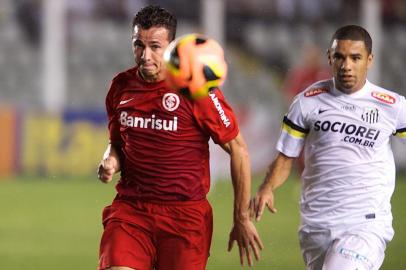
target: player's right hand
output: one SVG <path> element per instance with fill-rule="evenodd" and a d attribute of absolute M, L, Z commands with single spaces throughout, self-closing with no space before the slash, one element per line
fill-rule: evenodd
<path fill-rule="evenodd" d="M 251 200 L 250 205 L 250 210 L 251 216 L 255 217 L 256 221 L 260 221 L 261 218 L 263 214 L 266 205 L 270 212 L 275 213 L 277 212 L 277 210 L 274 206 L 274 196 L 273 191 L 263 187 L 260 187 L 255 197 Z"/>
<path fill-rule="evenodd" d="M 240 262 L 241 266 L 244 266 L 244 258 L 245 256 L 250 267 L 253 265 L 252 253 L 253 253 L 257 261 L 260 259 L 260 252 L 263 248 L 263 244 L 261 239 L 254 225 L 251 220 L 247 219 L 248 220 L 234 220 L 233 228 L 230 233 L 228 247 L 228 251 L 231 251 L 233 247 L 234 241 L 236 241 L 238 245 L 240 258 Z"/>
<path fill-rule="evenodd" d="M 112 156 L 108 156 L 108 157 L 102 160 L 99 165 L 97 174 L 100 181 L 104 183 L 108 183 L 113 180 L 113 176 L 119 169 L 119 162 L 116 158 Z"/>

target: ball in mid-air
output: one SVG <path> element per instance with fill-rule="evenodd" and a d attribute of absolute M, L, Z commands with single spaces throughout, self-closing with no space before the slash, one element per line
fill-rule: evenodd
<path fill-rule="evenodd" d="M 199 34 L 187 34 L 176 39 L 169 44 L 164 54 L 164 60 L 166 65 L 167 75 L 167 81 L 170 87 L 178 90 L 192 98 L 206 97 L 211 89 L 221 86 L 225 80 L 227 73 L 227 65 L 224 58 L 224 52 L 221 46 L 215 40 Z"/>

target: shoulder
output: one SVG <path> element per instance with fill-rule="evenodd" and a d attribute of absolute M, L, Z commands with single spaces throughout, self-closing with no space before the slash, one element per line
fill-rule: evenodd
<path fill-rule="evenodd" d="M 375 100 L 384 105 L 388 105 L 397 106 L 402 103 L 405 102 L 405 98 L 401 95 L 394 91 L 386 89 L 377 85 L 370 83 L 371 87 L 370 88 L 370 92 L 371 98 L 375 99 Z"/>
<path fill-rule="evenodd" d="M 196 105 L 200 105 L 203 104 L 206 106 L 209 104 L 211 104 L 217 107 L 220 106 L 220 102 L 225 101 L 225 99 L 224 95 L 220 89 L 218 88 L 214 88 L 209 92 L 207 96 L 202 97 L 194 99 L 189 98 L 189 101 L 194 104 Z"/>
<path fill-rule="evenodd" d="M 209 110 L 217 112 L 222 118 L 228 118 L 224 116 L 230 115 L 228 116 L 234 115 L 234 113 L 233 109 L 231 105 L 220 88 L 215 88 L 209 92 L 208 96 L 200 100 L 201 103 L 197 106 L 202 107 L 203 107 L 202 111 L 205 110 Z M 205 107 L 206 109 L 203 108 Z"/>
<path fill-rule="evenodd" d="M 112 84 L 121 84 L 127 82 L 128 80 L 132 80 L 137 77 L 136 76 L 137 68 L 135 67 L 133 67 L 125 71 L 123 71 L 115 75 L 112 80 Z"/>
<path fill-rule="evenodd" d="M 306 107 L 311 106 L 315 104 L 318 104 L 320 101 L 329 97 L 333 87 L 333 82 L 330 78 L 329 80 L 325 80 L 319 81 L 311 85 L 303 91 L 298 94 L 295 98 L 293 103 L 296 103 Z"/>
<path fill-rule="evenodd" d="M 303 97 L 304 98 L 310 98 L 318 96 L 323 94 L 330 93 L 333 85 L 333 82 L 330 78 L 329 80 L 325 80 L 319 81 L 313 84 L 300 93 L 299 95 Z"/>
<path fill-rule="evenodd" d="M 225 98 L 222 92 L 219 88 L 214 88 L 216 89 L 211 90 L 207 96 L 199 98 L 192 100 L 194 110 L 196 114 L 201 119 L 215 119 L 219 120 L 218 123 L 222 122 L 222 123 L 227 129 L 230 125 L 234 126 L 238 126 L 237 125 L 236 117 L 232 108 Z"/>
<path fill-rule="evenodd" d="M 114 76 L 111 82 L 110 87 L 106 96 L 106 100 L 108 104 L 115 104 L 120 97 L 121 94 L 126 85 L 128 85 L 131 80 L 134 80 L 136 72 L 137 69 L 134 67 L 119 73 Z"/>
<path fill-rule="evenodd" d="M 310 113 L 324 104 L 331 96 L 332 89 L 333 85 L 333 81 L 331 79 L 319 81 L 313 84 L 303 91 L 298 94 L 294 99 L 289 109 L 289 114 L 291 118 L 300 117 L 304 117 Z"/>

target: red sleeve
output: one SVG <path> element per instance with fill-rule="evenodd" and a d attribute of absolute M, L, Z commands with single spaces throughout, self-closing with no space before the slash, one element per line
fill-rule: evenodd
<path fill-rule="evenodd" d="M 122 141 L 120 133 L 120 125 L 119 118 L 116 112 L 116 108 L 118 104 L 119 100 L 119 85 L 117 81 L 118 80 L 113 79 L 108 93 L 106 97 L 106 108 L 108 119 L 108 126 L 110 143 L 114 145 L 121 145 Z"/>
<path fill-rule="evenodd" d="M 228 142 L 235 138 L 239 134 L 239 129 L 237 119 L 230 105 L 226 101 L 222 93 L 219 89 L 212 90 L 208 97 L 195 100 L 194 105 L 194 114 L 200 127 L 208 133 L 216 144 L 223 144 Z"/>

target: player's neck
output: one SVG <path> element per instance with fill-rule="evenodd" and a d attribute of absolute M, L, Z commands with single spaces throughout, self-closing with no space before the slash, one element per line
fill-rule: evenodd
<path fill-rule="evenodd" d="M 368 81 L 366 79 L 363 84 L 360 86 L 353 88 L 346 88 L 337 86 L 336 82 L 335 84 L 335 88 L 339 91 L 345 94 L 350 95 L 354 94 L 360 91 L 365 88 L 366 85 Z"/>
<path fill-rule="evenodd" d="M 164 78 L 159 78 L 163 76 L 147 76 L 144 74 L 139 70 L 137 72 L 137 76 L 142 80 L 148 83 L 156 83 L 160 82 L 164 80 Z"/>

